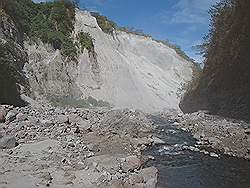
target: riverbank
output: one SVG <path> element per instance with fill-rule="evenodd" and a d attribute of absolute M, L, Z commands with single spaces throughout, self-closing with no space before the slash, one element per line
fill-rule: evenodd
<path fill-rule="evenodd" d="M 158 170 L 154 167 L 144 168 L 144 165 L 151 157 L 140 154 L 142 149 L 161 141 L 151 134 L 155 128 L 153 124 L 142 112 L 129 110 L 112 110 L 103 108 L 97 109 L 62 109 L 44 105 L 30 106 L 20 108 L 6 105 L 2 105 L 0 112 L 0 187 L 24 188 L 33 187 L 42 187 L 46 186 L 53 187 L 84 187 L 89 188 L 102 187 L 100 188 L 111 187 L 132 188 L 137 187 L 154 188 L 157 182 Z"/>
<path fill-rule="evenodd" d="M 184 131 L 190 132 L 197 141 L 196 144 L 196 148 L 200 149 L 200 150 L 213 148 L 217 152 L 215 156 L 222 154 L 225 154 L 230 156 L 242 158 L 250 160 L 250 124 L 243 121 L 237 120 L 211 115 L 203 111 L 190 114 L 183 114 L 171 113 L 167 112 L 165 113 L 161 113 L 160 116 L 166 119 L 171 119 L 176 127 Z M 204 153 L 208 154 L 207 152 Z"/>

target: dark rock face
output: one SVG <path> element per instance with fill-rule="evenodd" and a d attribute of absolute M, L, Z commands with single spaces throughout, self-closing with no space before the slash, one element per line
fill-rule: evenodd
<path fill-rule="evenodd" d="M 203 76 L 200 80 L 198 87 L 194 90 L 186 94 L 181 103 L 180 104 L 181 109 L 185 112 L 192 112 L 200 110 L 208 110 L 212 113 L 235 118 L 250 120 L 250 95 L 249 97 L 250 89 L 250 52 L 250 39 L 249 35 L 250 31 L 250 15 L 249 17 L 250 2 L 246 0 L 234 0 L 232 4 L 225 6 L 227 8 L 221 8 L 220 16 L 216 16 L 216 22 L 212 24 L 214 28 L 214 32 L 212 32 L 209 46 L 206 52 L 206 60 L 203 72 Z M 224 23 L 222 24 L 215 24 L 217 23 Z"/>
<path fill-rule="evenodd" d="M 0 103 L 3 104 L 11 104 L 21 106 L 26 104 L 21 100 L 20 95 L 20 91 L 21 89 L 19 84 L 25 85 L 25 78 L 22 72 L 23 65 L 28 61 L 27 54 L 23 48 L 21 35 L 12 19 L 6 14 L 2 13 L 0 20 L 0 52 L 1 50 L 0 59 Z"/>
<path fill-rule="evenodd" d="M 179 105 L 181 109 L 184 113 L 190 113 L 195 112 L 201 110 L 207 110 L 211 113 L 234 118 L 246 120 L 250 120 L 250 95 L 249 97 L 250 89 L 250 85 L 247 86 L 250 82 L 248 77 L 244 77 L 238 78 L 233 76 L 238 83 L 233 84 L 229 87 L 225 87 L 228 81 L 229 83 L 231 79 L 224 75 L 224 81 L 220 81 L 218 77 L 211 79 L 207 82 L 204 86 L 200 86 L 194 91 L 185 95 Z M 241 79 L 246 80 L 244 82 L 245 86 L 243 86 Z M 240 72 L 244 75 L 245 71 Z M 246 69 L 250 71 L 250 67 Z"/>
<path fill-rule="evenodd" d="M 16 42 L 20 43 L 21 41 L 21 36 L 18 31 L 16 27 L 14 22 L 13 21 L 8 15 L 3 12 L 2 13 L 0 19 L 0 38 L 8 38 Z"/>

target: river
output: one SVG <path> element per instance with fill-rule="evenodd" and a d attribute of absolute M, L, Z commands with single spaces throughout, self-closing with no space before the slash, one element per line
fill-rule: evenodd
<path fill-rule="evenodd" d="M 164 120 L 155 116 L 150 117 L 158 127 L 159 125 L 158 132 L 159 137 L 166 142 L 166 144 L 154 146 L 144 153 L 154 156 L 156 160 L 150 162 L 146 165 L 157 167 L 159 171 L 158 188 L 250 188 L 250 161 L 226 156 L 221 154 L 219 158 L 211 157 L 202 153 L 183 149 L 183 146 L 195 146 L 195 141 L 191 135 L 183 131 L 176 129 L 172 122 Z"/>

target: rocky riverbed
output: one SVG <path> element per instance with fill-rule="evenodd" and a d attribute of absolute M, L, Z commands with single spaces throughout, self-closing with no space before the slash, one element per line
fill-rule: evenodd
<path fill-rule="evenodd" d="M 37 105 L 22 107 L 15 107 L 7 105 L 0 105 L 0 187 L 22 188 L 35 187 L 80 187 L 93 188 L 97 187 L 130 188 L 156 188 L 159 172 L 154 166 L 161 161 L 151 162 L 156 158 L 145 151 L 152 146 L 160 146 L 160 153 L 164 152 L 172 156 L 171 149 L 169 150 L 167 137 L 163 138 L 158 124 L 153 121 L 152 116 L 139 111 L 125 109 L 121 110 L 102 108 L 88 109 L 66 108 L 57 108 L 46 104 L 42 105 L 37 103 Z M 173 152 L 179 154 L 186 150 L 203 153 L 214 158 L 220 158 L 222 153 L 236 157 L 249 159 L 249 125 L 245 122 L 226 119 L 201 112 L 186 115 L 173 112 L 167 112 L 156 115 L 166 122 L 171 122 L 171 125 L 180 130 L 190 132 L 196 139 L 196 143 L 192 145 L 187 144 L 177 145 L 173 143 Z M 162 128 L 168 134 L 176 134 L 175 130 Z"/>
<path fill-rule="evenodd" d="M 40 105 L 35 107 L 28 106 L 24 107 L 17 107 L 2 105 L 0 113 L 0 187 L 22 187 L 26 188 L 31 187 L 84 187 L 88 188 L 101 187 L 122 187 L 139 187 L 152 188 L 156 186 L 158 170 L 154 167 L 143 168 L 144 164 L 150 159 L 150 156 L 143 156 L 140 152 L 149 146 L 162 141 L 152 134 L 155 128 L 153 124 L 142 112 L 129 110 L 89 109 L 62 109 L 44 105 Z"/>

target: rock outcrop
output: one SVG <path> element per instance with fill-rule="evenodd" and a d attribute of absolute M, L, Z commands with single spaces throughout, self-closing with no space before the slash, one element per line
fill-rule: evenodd
<path fill-rule="evenodd" d="M 250 72 L 249 74 L 250 66 L 249 61 L 250 57 L 249 53 L 250 49 L 250 39 L 249 35 L 250 29 L 250 15 L 249 17 L 250 2 L 246 0 L 235 0 L 231 1 L 224 1 L 216 6 L 219 6 L 213 11 L 210 38 L 208 42 L 205 56 L 206 58 L 205 65 L 202 76 L 197 87 L 195 88 L 184 97 L 180 105 L 181 109 L 185 112 L 194 112 L 200 110 L 209 110 L 211 113 L 225 116 L 239 119 L 250 120 L 250 99 L 249 95 L 250 91 Z"/>
<path fill-rule="evenodd" d="M 94 52 L 83 51 L 76 62 L 68 60 L 62 57 L 59 50 L 55 51 L 47 45 L 40 44 L 32 45 L 26 43 L 26 47 L 29 55 L 29 62 L 25 66 L 25 71 L 29 78 L 31 87 L 37 96 L 42 95 L 49 96 L 79 98 L 86 98 L 90 96 L 96 99 L 106 101 L 115 107 L 139 109 L 146 111 L 158 111 L 164 108 L 178 108 L 179 98 L 182 85 L 192 78 L 192 63 L 182 58 L 171 48 L 159 42 L 155 41 L 151 38 L 128 33 L 120 31 L 116 31 L 111 35 L 104 33 L 98 25 L 95 17 L 91 16 L 90 12 L 77 10 L 76 14 L 75 29 L 72 36 L 76 37 L 79 32 L 89 33 L 94 40 Z"/>
<path fill-rule="evenodd" d="M 23 88 L 29 89 L 27 84 L 26 79 L 22 71 L 23 66 L 28 60 L 27 54 L 22 45 L 22 37 L 14 22 L 9 15 L 7 15 L 4 11 L 0 10 L 0 89 L 0 103 L 3 104 L 24 105 L 25 103 L 20 97 L 21 92 Z"/>

